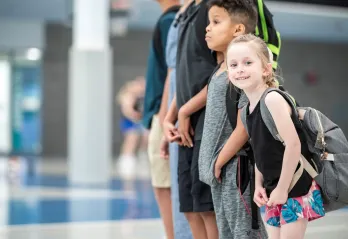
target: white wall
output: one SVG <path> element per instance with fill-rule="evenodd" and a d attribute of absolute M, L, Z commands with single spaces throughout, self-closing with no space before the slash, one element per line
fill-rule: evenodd
<path fill-rule="evenodd" d="M 72 0 L 0 0 L 0 18 L 15 18 L 23 20 L 31 19 L 32 20 L 44 20 L 59 22 L 67 20 L 71 12 Z"/>
<path fill-rule="evenodd" d="M 0 17 L 0 49 L 2 50 L 11 49 L 9 50 L 16 49 L 21 49 L 34 47 L 37 48 L 45 48 L 45 28 L 44 24 L 40 21 L 30 21 L 2 19 Z"/>

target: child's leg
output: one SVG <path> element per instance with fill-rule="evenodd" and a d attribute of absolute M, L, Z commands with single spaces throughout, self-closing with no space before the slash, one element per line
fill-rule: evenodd
<path fill-rule="evenodd" d="M 174 228 L 174 234 L 175 238 L 186 239 L 192 239 L 192 236 L 190 232 L 190 228 L 188 222 L 183 213 L 180 212 L 179 206 L 179 202 L 178 179 L 178 145 L 175 143 L 171 143 L 169 149 L 170 164 L 171 176 L 171 194 L 173 214 Z"/>
<path fill-rule="evenodd" d="M 159 146 L 163 135 L 162 129 L 160 125 L 159 119 L 157 115 L 153 117 L 151 130 L 149 135 L 148 154 L 151 170 L 151 182 L 154 189 L 154 192 L 164 226 L 166 234 L 168 239 L 174 239 L 173 231 L 172 208 L 171 202 L 170 177 L 170 170 L 169 161 L 162 158 L 160 154 L 160 150 Z"/>
<path fill-rule="evenodd" d="M 216 213 L 216 219 L 218 230 L 219 239 L 229 239 L 233 238 L 233 236 L 229 227 L 229 224 L 227 218 L 225 217 L 224 210 L 222 203 L 222 186 L 221 184 L 217 184 L 212 187 L 211 188 L 214 205 L 215 215 Z"/>
<path fill-rule="evenodd" d="M 216 219 L 215 212 L 202 212 L 201 215 L 203 219 L 207 234 L 208 238 L 209 239 L 219 239 L 219 237 L 217 225 Z"/>
<path fill-rule="evenodd" d="M 172 211 L 171 196 L 171 192 L 170 188 L 158 188 L 154 187 L 154 192 L 155 196 L 159 209 L 160 213 L 164 226 L 166 234 L 166 238 L 169 239 L 174 239 L 174 233 L 173 224 Z"/>
<path fill-rule="evenodd" d="M 268 238 L 271 239 L 278 239 L 282 238 L 280 236 L 280 229 L 281 231 L 280 227 L 278 227 L 267 225 L 266 228 L 267 228 Z"/>
<path fill-rule="evenodd" d="M 222 196 L 224 212 L 228 221 L 230 230 L 233 236 L 232 239 L 264 239 L 268 238 L 267 235 L 266 230 L 261 218 L 260 211 L 258 214 L 258 221 L 259 229 L 253 229 L 252 226 L 251 208 L 250 204 L 251 202 L 250 187 L 247 187 L 242 196 L 240 194 L 236 179 L 238 164 L 237 159 L 232 159 L 225 167 L 222 172 Z"/>
<path fill-rule="evenodd" d="M 280 233 L 281 228 L 280 227 L 281 207 L 281 206 L 270 207 L 266 206 L 265 209 L 265 222 L 269 239 L 279 239 L 281 238 Z"/>
<path fill-rule="evenodd" d="M 142 128 L 138 130 L 142 131 L 141 132 L 141 139 L 139 147 L 139 150 L 142 151 L 146 152 L 147 151 L 148 139 L 149 133 L 146 129 Z"/>
<path fill-rule="evenodd" d="M 194 239 L 208 239 L 206 230 L 205 229 L 204 221 L 203 220 L 200 214 L 200 213 L 195 212 L 191 212 L 189 213 L 184 213 L 186 218 L 187 219 L 190 226 L 193 238 Z"/>
<path fill-rule="evenodd" d="M 121 155 L 130 155 L 135 156 L 137 147 L 138 147 L 138 143 L 140 136 L 139 137 L 138 127 L 135 123 L 130 120 L 126 118 L 121 118 L 120 128 L 124 138 L 123 141 L 120 152 Z"/>
<path fill-rule="evenodd" d="M 195 212 L 199 212 L 204 222 L 205 230 L 207 234 L 207 239 L 218 239 L 218 232 L 216 220 L 214 210 L 212 195 L 210 186 L 204 183 L 199 180 L 199 167 L 198 163 L 199 159 L 199 155 L 201 140 L 195 140 L 193 150 L 191 170 L 192 182 L 192 187 L 191 191 L 193 198 L 193 208 Z"/>
<path fill-rule="evenodd" d="M 287 202 L 282 206 L 281 211 L 281 228 L 280 233 L 282 239 L 299 238 L 299 239 L 303 238 L 307 227 L 308 221 L 312 221 L 317 219 L 323 217 L 325 214 L 322 197 L 319 187 L 314 180 L 307 195 L 302 196 L 293 198 L 288 198 Z"/>
<path fill-rule="evenodd" d="M 138 134 L 135 130 L 129 129 L 124 133 L 123 141 L 120 154 L 116 162 L 116 169 L 117 175 L 121 176 L 121 177 L 130 179 L 135 177 L 136 173 L 136 166 L 137 160 L 136 155 L 137 143 L 139 139 L 139 135 Z"/>
<path fill-rule="evenodd" d="M 191 229 L 192 235 L 194 239 L 207 239 L 207 236 L 205 228 L 204 222 L 199 212 L 195 212 L 194 207 L 193 197 L 192 190 L 192 182 L 191 167 L 192 163 L 193 149 L 185 147 L 179 146 L 178 151 L 178 182 L 179 192 L 180 212 L 183 212 L 188 222 Z"/>
<path fill-rule="evenodd" d="M 124 133 L 124 137 L 123 142 L 121 149 L 121 155 L 128 155 L 135 156 L 138 145 L 139 137 L 140 139 L 138 132 L 135 130 L 128 130 L 128 131 Z"/>
<path fill-rule="evenodd" d="M 280 238 L 283 239 L 292 239 L 294 238 L 299 239 L 303 239 L 304 237 L 308 222 L 308 220 L 306 219 L 300 219 L 294 222 L 282 225 L 280 231 Z"/>

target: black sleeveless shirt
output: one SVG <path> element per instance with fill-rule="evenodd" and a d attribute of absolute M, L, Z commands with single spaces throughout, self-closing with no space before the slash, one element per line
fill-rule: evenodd
<path fill-rule="evenodd" d="M 264 180 L 264 187 L 269 198 L 271 192 L 275 189 L 280 178 L 282 168 L 284 151 L 285 151 L 285 147 L 279 140 L 275 140 L 262 119 L 260 108 L 260 101 L 250 115 L 249 112 L 249 106 L 248 104 L 247 126 L 250 137 L 250 141 L 254 154 L 256 166 L 263 176 Z M 311 177 L 308 173 L 304 170 L 302 175 L 288 195 L 289 198 L 297 197 L 306 195 L 310 188 L 313 179 Z M 301 151 L 303 156 L 307 159 L 311 159 L 311 154 L 308 149 L 303 133 L 298 129 L 296 129 L 301 142 Z M 312 164 L 311 160 L 308 161 Z"/>

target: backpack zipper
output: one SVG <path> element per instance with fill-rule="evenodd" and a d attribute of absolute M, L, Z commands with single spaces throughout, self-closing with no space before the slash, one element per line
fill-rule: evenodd
<path fill-rule="evenodd" d="M 317 121 L 319 125 L 320 132 L 318 132 L 317 139 L 318 142 L 321 142 L 322 148 L 322 153 L 321 157 L 322 159 L 326 158 L 325 150 L 326 146 L 324 131 L 319 115 L 317 111 L 318 110 L 313 109 L 317 119 Z"/>

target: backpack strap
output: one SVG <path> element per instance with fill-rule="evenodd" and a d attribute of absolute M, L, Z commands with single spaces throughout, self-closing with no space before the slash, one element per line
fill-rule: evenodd
<path fill-rule="evenodd" d="M 254 156 L 249 144 L 243 145 L 248 156 L 240 156 L 238 162 L 239 173 L 237 173 L 238 177 L 243 177 L 244 181 L 244 185 L 240 181 L 238 185 L 241 189 L 241 187 L 245 187 L 249 184 L 250 195 L 251 215 L 251 221 L 252 229 L 257 230 L 259 229 L 259 220 L 258 215 L 259 209 L 255 202 L 253 201 L 255 188 L 255 175 L 254 160 Z M 230 83 L 228 88 L 227 86 L 226 99 L 226 109 L 230 123 L 233 129 L 236 129 L 238 110 L 238 102 L 240 98 L 242 91 L 238 89 L 234 89 Z M 247 105 L 241 109 L 241 117 L 243 125 L 247 130 L 246 121 L 246 113 Z M 243 173 L 247 175 L 239 175 Z M 245 189 L 242 189 L 243 193 Z"/>
<path fill-rule="evenodd" d="M 281 45 L 281 40 L 280 33 L 276 30 L 273 19 L 273 15 L 272 14 L 269 10 L 264 2 L 264 0 L 254 0 L 254 4 L 256 5 L 258 12 L 258 18 L 257 25 L 255 31 L 255 35 L 263 39 L 273 54 L 273 69 L 276 70 L 278 65 L 277 61 L 279 57 Z"/>
<path fill-rule="evenodd" d="M 250 170 L 251 170 L 250 187 L 250 202 L 251 206 L 252 222 L 252 229 L 258 230 L 259 228 L 259 221 L 258 214 L 260 209 L 258 208 L 257 204 L 253 201 L 255 190 L 255 167 L 253 164 Z"/>
<path fill-rule="evenodd" d="M 208 80 L 207 87 L 209 87 L 209 85 L 212 79 L 223 63 L 224 62 L 222 62 L 218 64 L 214 69 Z"/>
<path fill-rule="evenodd" d="M 265 99 L 268 93 L 275 91 L 279 93 L 287 102 L 290 105 L 292 113 L 291 116 L 292 119 L 296 128 L 302 128 L 301 123 L 299 119 L 297 110 L 294 99 L 287 93 L 277 88 L 268 88 L 263 94 L 261 97 L 260 102 L 260 109 L 262 118 L 265 124 L 269 131 L 275 139 L 283 143 L 283 141 L 280 135 L 279 134 L 272 116 L 265 102 Z"/>
<path fill-rule="evenodd" d="M 296 107 L 296 103 L 295 99 L 283 90 L 276 88 L 268 88 L 263 94 L 261 97 L 260 102 L 260 107 L 262 118 L 264 121 L 268 129 L 276 140 L 283 142 L 280 137 L 278 132 L 274 121 L 272 116 L 267 107 L 265 103 L 265 98 L 268 93 L 272 91 L 275 91 L 282 95 L 287 102 L 288 102 L 292 109 L 292 118 L 294 118 L 295 127 L 301 127 L 301 123 L 298 117 L 298 115 Z M 248 110 L 249 104 L 245 106 L 244 106 L 241 111 L 241 120 L 250 138 L 246 121 Z"/>
<path fill-rule="evenodd" d="M 248 110 L 249 104 L 245 105 L 241 110 L 241 120 L 247 133 L 250 139 L 250 134 L 249 134 L 246 120 L 247 116 L 247 112 Z"/>
<path fill-rule="evenodd" d="M 236 128 L 238 112 L 238 103 L 240 98 L 241 92 L 242 91 L 238 89 L 233 87 L 233 86 L 230 82 L 226 90 L 226 95 L 225 99 L 226 105 L 226 110 L 228 118 L 233 130 Z"/>
<path fill-rule="evenodd" d="M 279 93 L 287 102 L 290 106 L 292 111 L 291 117 L 296 129 L 302 129 L 302 124 L 299 118 L 298 112 L 295 104 L 295 100 L 287 93 L 276 88 L 268 88 L 261 97 L 260 101 L 260 105 L 261 117 L 269 131 L 275 139 L 285 144 L 283 140 L 279 134 L 272 116 L 265 102 L 265 99 L 268 93 L 275 91 Z M 305 157 L 301 154 L 299 162 L 300 166 L 294 174 L 289 188 L 289 193 L 298 181 L 305 170 L 312 176 L 312 178 L 316 177 L 318 174 L 311 164 L 308 161 Z"/>

